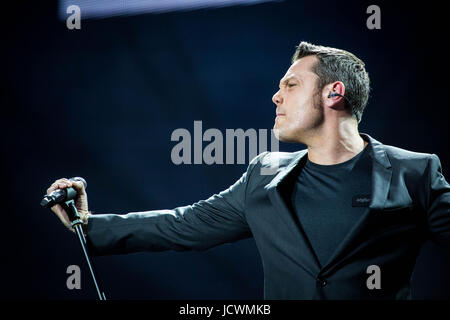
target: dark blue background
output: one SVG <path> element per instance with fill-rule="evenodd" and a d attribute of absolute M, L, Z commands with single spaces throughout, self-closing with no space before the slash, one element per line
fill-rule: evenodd
<path fill-rule="evenodd" d="M 40 7 L 30 4 L 2 10 L 1 27 L 2 47 L 1 51 L 2 209 L 1 232 L 2 250 L 0 298 L 7 299 L 96 299 L 95 293 L 76 238 L 66 230 L 49 210 L 40 208 L 39 203 L 49 185 L 59 177 L 83 176 L 88 180 L 89 208 L 97 213 L 122 213 L 175 207 L 193 203 L 229 187 L 246 170 L 246 165 L 173 165 L 169 154 L 175 143 L 169 140 L 175 128 L 186 128 L 192 133 L 194 120 L 203 120 L 203 129 L 272 128 L 275 108 L 271 98 L 287 68 L 296 45 L 302 40 L 349 50 L 364 60 L 371 78 L 373 90 L 359 129 L 384 143 L 415 151 L 438 154 L 442 162 L 444 174 L 449 181 L 450 159 L 445 80 L 448 55 L 443 42 L 446 37 L 444 10 L 436 4 L 424 5 L 377 3 L 381 9 L 381 30 L 368 30 L 366 8 L 373 2 L 297 1 L 281 1 L 257 5 L 100 19 L 82 20 L 81 30 L 68 30 L 64 21 L 58 20 L 56 1 Z M 200 252 L 173 252 L 145 253 L 97 258 L 95 262 L 107 296 L 112 299 L 263 299 L 263 270 L 254 242 L 250 239 Z M 416 299 L 450 299 L 450 253 L 428 242 L 423 248 L 413 276 L 413 294 Z M 73 263 L 82 266 L 82 291 L 66 289 L 66 268 Z M 280 144 L 283 151 L 303 149 L 304 145 Z"/>

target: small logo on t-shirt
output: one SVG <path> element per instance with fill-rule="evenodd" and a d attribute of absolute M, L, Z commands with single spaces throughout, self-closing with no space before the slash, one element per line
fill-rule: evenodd
<path fill-rule="evenodd" d="M 371 201 L 371 197 L 370 194 L 362 194 L 358 195 L 354 195 L 352 198 L 352 207 L 368 207 Z"/>

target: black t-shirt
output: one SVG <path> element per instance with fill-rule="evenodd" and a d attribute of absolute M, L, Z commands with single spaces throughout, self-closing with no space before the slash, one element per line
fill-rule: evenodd
<path fill-rule="evenodd" d="M 299 219 L 301 225 L 322 267 L 326 264 L 332 254 L 370 204 L 371 196 L 371 175 L 372 163 L 366 146 L 362 151 L 352 158 L 344 162 L 333 165 L 321 165 L 310 162 L 308 157 L 293 186 L 292 199 L 293 208 Z"/>

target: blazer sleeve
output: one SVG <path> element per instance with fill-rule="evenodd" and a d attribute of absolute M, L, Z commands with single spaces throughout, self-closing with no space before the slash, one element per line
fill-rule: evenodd
<path fill-rule="evenodd" d="M 443 176 L 442 168 L 440 160 L 437 155 L 433 154 L 429 157 L 428 170 L 428 190 L 427 197 L 428 201 L 427 208 L 428 232 L 429 231 L 431 240 L 439 245 L 450 248 L 450 186 Z"/>
<path fill-rule="evenodd" d="M 171 210 L 159 210 L 140 212 L 134 212 L 123 215 L 117 214 L 97 214 L 89 216 L 87 227 L 87 242 L 91 253 L 96 256 L 115 254 L 124 254 L 142 251 L 158 251 L 171 250 L 180 251 L 195 250 L 200 251 L 228 242 L 232 242 L 252 236 L 245 217 L 245 200 L 248 181 L 260 154 L 252 160 L 244 174 L 229 188 L 217 194 L 188 206 L 179 207 Z"/>

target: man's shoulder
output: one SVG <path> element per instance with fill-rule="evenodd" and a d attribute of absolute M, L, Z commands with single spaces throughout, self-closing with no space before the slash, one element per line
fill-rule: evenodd
<path fill-rule="evenodd" d="M 388 160 L 388 162 L 396 172 L 401 172 L 416 175 L 422 176 L 426 170 L 429 164 L 431 159 L 435 158 L 434 154 L 423 152 L 414 151 L 403 148 L 397 146 L 382 144 L 381 147 L 386 153 Z"/>
<path fill-rule="evenodd" d="M 429 153 L 414 151 L 402 148 L 395 146 L 382 144 L 383 147 L 390 159 L 400 161 L 410 161 L 408 160 L 415 161 L 423 161 L 423 160 L 427 161 L 432 155 L 433 154 Z"/>
<path fill-rule="evenodd" d="M 381 157 L 385 152 L 388 158 L 387 162 L 396 167 L 408 165 L 421 170 L 425 168 L 428 162 L 433 156 L 433 154 L 424 152 L 413 151 L 400 147 L 382 143 L 372 138 L 372 148 L 373 152 L 377 153 L 376 157 Z M 297 163 L 309 151 L 306 148 L 295 152 L 266 151 L 261 153 L 252 160 L 251 165 L 253 169 L 257 167 L 259 172 L 266 170 L 269 174 L 261 174 L 264 176 L 272 176 L 287 168 L 291 165 Z"/>
<path fill-rule="evenodd" d="M 371 144 L 371 148 L 375 154 L 375 158 L 376 157 L 380 159 L 386 155 L 388 159 L 392 162 L 406 162 L 423 161 L 427 162 L 433 155 L 429 153 L 414 151 L 388 144 L 383 143 L 374 138 L 366 133 L 360 133 L 363 138 Z"/>

